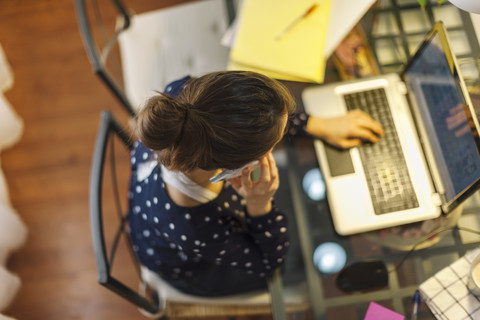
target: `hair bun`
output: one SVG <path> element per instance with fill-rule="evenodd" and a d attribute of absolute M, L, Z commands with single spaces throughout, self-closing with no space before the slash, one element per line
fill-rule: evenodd
<path fill-rule="evenodd" d="M 189 110 L 194 108 L 194 105 L 188 102 L 181 102 L 181 104 L 188 112 Z"/>
<path fill-rule="evenodd" d="M 189 115 L 194 108 L 193 104 L 192 104 L 188 102 L 182 102 L 181 104 L 180 102 L 181 108 L 182 108 L 184 113 L 184 117 L 182 125 L 185 125 L 185 123 L 189 117 Z"/>
<path fill-rule="evenodd" d="M 172 97 L 164 94 L 159 94 L 148 99 L 145 104 L 144 108 L 140 112 L 137 117 L 137 125 L 138 135 L 143 144 L 149 148 L 156 150 L 160 150 L 174 146 L 180 135 L 188 112 L 188 107 L 178 101 Z"/>

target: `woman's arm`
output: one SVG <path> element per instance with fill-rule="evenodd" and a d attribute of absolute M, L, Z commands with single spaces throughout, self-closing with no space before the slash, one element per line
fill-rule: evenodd
<path fill-rule="evenodd" d="M 289 135 L 298 135 L 307 134 L 318 138 L 335 147 L 343 149 L 354 147 L 366 142 L 376 143 L 384 133 L 380 124 L 363 111 L 357 110 L 353 110 L 342 116 L 330 118 L 324 118 L 312 115 L 308 115 L 304 113 L 296 113 L 293 118 L 289 120 Z"/>
<path fill-rule="evenodd" d="M 220 265 L 241 269 L 250 274 L 254 274 L 263 277 L 268 275 L 283 263 L 289 247 L 289 237 L 287 216 L 277 208 L 273 206 L 272 210 L 267 214 L 255 217 L 247 216 L 243 230 L 233 227 L 226 219 L 211 221 L 211 223 L 215 228 L 210 229 L 206 227 L 202 230 L 197 230 L 197 236 L 201 243 L 206 242 L 205 246 L 199 245 L 197 251 L 204 260 Z"/>
<path fill-rule="evenodd" d="M 306 132 L 323 140 L 327 143 L 336 147 L 343 149 L 354 147 L 366 142 L 376 143 L 384 133 L 380 124 L 363 111 L 357 110 L 349 111 L 345 116 L 330 118 L 322 118 L 314 116 L 309 117 L 306 127 Z"/>
<path fill-rule="evenodd" d="M 229 223 L 219 218 L 213 238 L 203 250 L 203 258 L 223 265 L 236 267 L 244 270 L 248 273 L 254 273 L 260 275 L 266 275 L 282 264 L 289 245 L 289 239 L 287 229 L 288 225 L 286 215 L 272 204 L 272 198 L 279 186 L 279 174 L 273 157 L 270 153 L 260 159 L 261 167 L 261 178 L 256 182 L 251 181 L 249 168 L 245 169 L 241 177 L 228 180 L 242 198 L 246 217 L 245 230 L 235 232 L 235 228 L 231 228 Z M 212 234 L 205 230 L 202 234 Z"/>

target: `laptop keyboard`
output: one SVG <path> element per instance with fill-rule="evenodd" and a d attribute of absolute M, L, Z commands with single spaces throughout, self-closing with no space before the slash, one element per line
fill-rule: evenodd
<path fill-rule="evenodd" d="M 370 144 L 364 144 L 362 147 L 358 148 L 362 162 L 374 208 L 376 215 L 381 214 L 414 208 L 419 206 L 407 168 L 390 110 L 389 111 L 388 102 L 383 88 L 360 92 L 345 95 L 344 97 L 348 110 L 360 109 L 368 114 L 382 125 L 384 132 L 384 136 L 380 139 L 378 143 Z"/>

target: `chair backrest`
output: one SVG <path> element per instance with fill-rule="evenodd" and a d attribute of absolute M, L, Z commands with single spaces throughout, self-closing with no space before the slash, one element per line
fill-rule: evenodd
<path fill-rule="evenodd" d="M 123 152 L 124 166 L 129 166 L 129 151 L 133 149 L 133 143 L 128 132 L 124 130 L 109 111 L 103 111 L 101 118 L 101 122 L 97 137 L 92 163 L 89 195 L 90 201 L 90 223 L 99 283 L 149 313 L 154 314 L 158 312 L 160 308 L 158 298 L 154 290 L 146 290 L 144 295 L 138 294 L 138 287 L 131 288 L 143 283 L 140 272 L 140 264 L 132 248 L 127 227 L 126 210 L 122 210 L 122 198 L 126 198 L 126 192 L 119 192 L 119 171 L 125 172 L 124 177 L 128 176 L 129 168 L 116 168 L 119 164 L 117 160 L 122 155 L 115 151 L 114 145 L 119 142 L 124 148 Z M 118 279 L 113 273 L 113 266 L 120 245 L 122 240 L 128 250 L 123 250 L 122 254 L 129 253 L 127 259 L 131 259 L 131 265 L 137 272 L 129 272 L 129 278 L 133 275 L 134 279 L 128 282 Z M 109 188 L 113 192 L 108 200 L 116 204 L 111 206 L 104 205 L 103 200 L 107 200 L 107 192 Z M 105 181 L 109 174 L 111 179 L 111 184 L 107 187 Z M 123 186 L 128 178 L 123 178 Z M 104 169 L 110 166 L 110 172 Z M 124 265 L 122 260 L 122 269 L 126 269 Z"/>
<path fill-rule="evenodd" d="M 135 115 L 134 109 L 125 94 L 122 83 L 123 79 L 120 67 L 118 52 L 114 50 L 120 33 L 125 30 L 130 26 L 130 16 L 126 8 L 120 0 L 111 0 L 107 3 L 112 5 L 113 11 L 117 13 L 115 16 L 115 22 L 113 26 L 107 26 L 107 22 L 103 17 L 100 9 L 96 1 L 80 0 L 75 0 L 76 12 L 79 27 L 86 51 L 95 73 L 104 83 L 119 101 L 124 109 L 131 115 Z M 108 28 L 114 29 L 111 32 L 107 31 Z M 111 52 L 116 52 L 115 56 Z M 112 61 L 110 66 L 110 60 Z"/>
<path fill-rule="evenodd" d="M 235 17 L 238 0 L 217 0 L 224 2 L 224 10 L 212 11 L 207 1 L 178 1 L 182 6 L 153 11 L 143 21 L 147 22 L 146 31 L 141 24 L 135 30 L 131 30 L 131 23 L 135 16 L 124 4 L 121 0 L 75 0 L 77 20 L 85 48 L 95 73 L 119 101 L 124 110 L 132 116 L 136 114 L 135 107 L 140 102 L 136 98 L 142 95 L 143 90 L 150 90 L 150 85 L 154 86 L 153 90 L 164 90 L 162 86 L 175 79 L 169 79 L 173 76 L 179 78 L 189 74 L 193 75 L 225 68 L 228 57 L 228 49 L 220 45 L 220 38 L 224 30 L 216 30 L 215 23 L 229 25 Z M 177 28 L 178 21 L 185 14 L 190 15 L 184 19 L 189 23 L 185 28 Z M 124 41 L 126 49 L 121 50 L 119 40 L 127 30 L 131 31 Z M 196 42 L 186 38 L 184 34 L 190 34 Z M 199 7 L 205 9 L 198 14 L 194 14 Z M 172 38 L 177 45 L 170 45 Z M 225 19 L 219 16 L 225 11 Z M 154 25 L 148 20 L 153 17 Z M 150 55 L 142 56 L 147 51 Z M 124 72 L 127 65 L 127 76 Z M 201 22 L 199 27 L 195 22 Z M 134 55 L 129 54 L 133 49 Z M 201 35 L 205 35 L 205 42 Z M 208 34 L 213 32 L 217 35 Z"/>

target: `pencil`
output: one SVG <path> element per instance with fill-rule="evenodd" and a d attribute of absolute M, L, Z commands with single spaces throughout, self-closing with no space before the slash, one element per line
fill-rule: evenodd
<path fill-rule="evenodd" d="M 276 40 L 280 40 L 286 34 L 294 27 L 300 22 L 312 13 L 318 6 L 318 4 L 316 3 L 314 3 L 301 15 L 298 17 L 287 26 L 281 33 L 276 36 Z"/>

